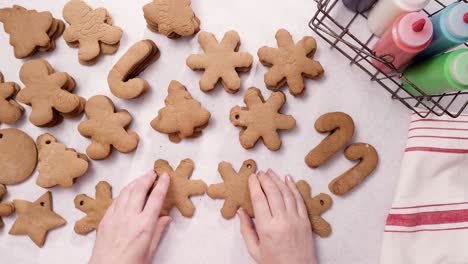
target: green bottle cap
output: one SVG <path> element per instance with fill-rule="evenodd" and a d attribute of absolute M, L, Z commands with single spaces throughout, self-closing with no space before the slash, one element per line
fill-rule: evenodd
<path fill-rule="evenodd" d="M 449 72 L 453 80 L 463 86 L 468 86 L 468 50 L 465 51 L 465 52 L 457 54 L 457 55 L 453 57 L 451 61 L 449 61 L 449 66 L 448 64 Z"/>

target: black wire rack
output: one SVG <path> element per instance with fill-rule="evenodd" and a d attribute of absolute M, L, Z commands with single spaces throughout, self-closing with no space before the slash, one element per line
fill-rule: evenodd
<path fill-rule="evenodd" d="M 340 51 L 345 57 L 349 59 L 351 65 L 356 65 L 370 76 L 372 81 L 376 82 L 390 93 L 392 99 L 398 100 L 421 117 L 425 118 L 431 114 L 434 114 L 438 116 L 447 115 L 453 118 L 460 116 L 464 111 L 468 104 L 468 91 L 460 91 L 452 93 L 447 93 L 439 95 L 427 95 L 418 87 L 401 74 L 392 63 L 394 58 L 393 54 L 386 54 L 378 57 L 371 49 L 373 45 L 379 39 L 367 29 L 367 12 L 359 13 L 355 13 L 349 10 L 342 4 L 341 0 L 316 0 L 318 9 L 308 25 L 312 30 L 330 44 L 332 49 Z M 462 1 L 466 3 L 468 0 L 448 1 L 434 0 L 423 10 L 429 17 L 441 11 L 448 4 Z M 405 90 L 402 85 L 402 82 L 406 82 L 419 92 L 421 96 L 414 96 Z M 382 63 L 392 71 L 384 73 L 371 63 L 373 59 Z M 468 46 L 466 42 L 464 46 Z"/>

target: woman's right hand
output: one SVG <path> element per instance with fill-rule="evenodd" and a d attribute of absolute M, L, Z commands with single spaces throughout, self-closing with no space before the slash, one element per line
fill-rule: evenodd
<path fill-rule="evenodd" d="M 284 183 L 270 168 L 266 173 L 262 172 L 250 176 L 249 181 L 250 193 L 256 220 L 254 225 L 253 221 L 241 207 L 238 212 L 241 223 L 241 232 L 248 250 L 250 254 L 257 263 L 264 264 L 313 264 L 317 263 L 312 232 L 305 204 L 295 184 L 290 176 L 286 176 Z"/>

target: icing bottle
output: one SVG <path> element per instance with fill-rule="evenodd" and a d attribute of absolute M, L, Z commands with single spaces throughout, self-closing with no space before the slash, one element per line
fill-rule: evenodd
<path fill-rule="evenodd" d="M 468 49 L 459 49 L 454 51 L 436 56 L 432 58 L 410 66 L 403 74 L 408 80 L 414 84 L 427 95 L 437 95 L 449 92 L 453 92 L 468 89 Z M 412 87 L 409 83 L 405 82 L 403 85 L 408 92 L 415 96 L 419 96 L 422 94 Z"/>
<path fill-rule="evenodd" d="M 368 18 L 368 25 L 371 32 L 376 35 L 380 37 L 392 24 L 397 17 L 404 13 L 413 12 L 418 11 L 424 8 L 431 0 L 380 0 L 374 7 L 370 12 Z"/>
<path fill-rule="evenodd" d="M 388 28 L 372 49 L 377 56 L 383 56 L 387 54 L 392 54 L 394 58 L 392 63 L 396 68 L 397 70 L 411 61 L 413 57 L 426 48 L 430 44 L 433 33 L 432 23 L 425 15 L 414 12 L 400 15 L 393 23 L 390 28 Z M 377 60 L 373 59 L 373 65 L 384 72 L 389 72 L 393 70 Z M 390 61 L 392 60 L 390 56 L 385 56 L 386 59 Z"/>
<path fill-rule="evenodd" d="M 343 0 L 343 4 L 349 9 L 356 12 L 362 12 L 366 11 L 372 7 L 373 5 L 377 0 Z"/>
<path fill-rule="evenodd" d="M 422 60 L 447 51 L 468 41 L 468 3 L 458 2 L 450 5 L 429 19 L 433 22 L 434 33 L 433 39 L 428 48 L 416 56 L 415 60 Z"/>

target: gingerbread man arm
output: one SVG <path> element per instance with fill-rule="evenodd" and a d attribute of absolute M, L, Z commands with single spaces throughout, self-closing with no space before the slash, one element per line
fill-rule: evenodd
<path fill-rule="evenodd" d="M 154 164 L 154 170 L 159 177 L 165 173 L 169 174 L 173 172 L 173 170 L 172 168 L 166 160 L 164 160 L 158 159 L 160 160 L 156 160 Z"/>
<path fill-rule="evenodd" d="M 284 29 L 279 29 L 275 36 L 279 48 L 286 47 L 293 45 L 294 45 L 294 42 L 292 36 L 288 31 Z"/>
<path fill-rule="evenodd" d="M 176 169 L 176 173 L 182 177 L 189 179 L 192 174 L 194 169 L 194 165 L 192 160 L 188 159 L 183 159 L 185 160 L 182 160 Z"/>
<path fill-rule="evenodd" d="M 248 89 L 244 98 L 244 101 L 247 107 L 251 109 L 257 105 L 259 105 L 263 104 L 264 100 L 263 97 L 260 92 L 257 88 L 251 88 L 249 89 Z"/>
<path fill-rule="evenodd" d="M 200 45 L 205 52 L 208 52 L 213 50 L 217 48 L 219 44 L 218 43 L 215 36 L 211 33 L 207 32 L 201 32 L 199 36 L 198 41 Z"/>
<path fill-rule="evenodd" d="M 261 47 L 258 51 L 257 54 L 259 58 L 261 63 L 266 66 L 270 66 L 273 65 L 276 60 L 275 59 L 278 55 L 278 50 L 275 48 L 264 46 L 265 47 Z"/>
<path fill-rule="evenodd" d="M 296 47 L 303 49 L 304 53 L 304 55 L 308 56 L 312 55 L 315 51 L 317 46 L 316 41 L 314 38 L 306 36 L 307 37 L 303 37 L 296 45 Z"/>
<path fill-rule="evenodd" d="M 240 44 L 240 38 L 239 34 L 235 31 L 231 31 L 233 30 L 226 32 L 224 36 L 219 45 L 225 49 L 232 51 L 236 51 Z"/>
<path fill-rule="evenodd" d="M 207 68 L 208 64 L 207 62 L 207 58 L 205 54 L 191 54 L 186 60 L 186 64 L 193 70 L 202 70 L 206 68 Z"/>
<path fill-rule="evenodd" d="M 75 208 L 76 208 L 83 212 L 87 214 L 95 208 L 95 204 L 96 204 L 95 200 L 91 198 L 85 194 L 81 194 L 77 196 L 76 196 L 74 200 Z M 76 222 L 74 228 L 75 232 L 83 235 L 88 233 L 94 230 L 95 229 L 90 226 L 97 226 L 96 222 L 93 218 L 86 216 Z"/>

